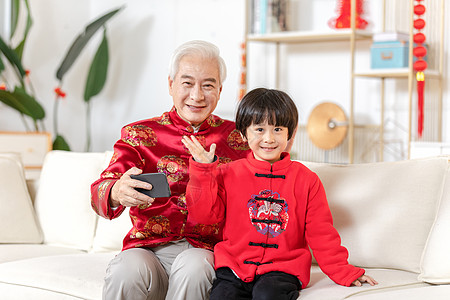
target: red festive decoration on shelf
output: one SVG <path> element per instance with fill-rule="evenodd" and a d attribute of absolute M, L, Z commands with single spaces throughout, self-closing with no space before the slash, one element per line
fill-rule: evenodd
<path fill-rule="evenodd" d="M 240 84 L 239 95 L 239 100 L 241 100 L 244 96 L 246 92 L 246 45 L 247 44 L 243 43 L 241 45 L 241 68 L 240 81 L 239 86 Z"/>
<path fill-rule="evenodd" d="M 332 28 L 340 29 L 345 28 L 351 28 L 351 0 L 339 0 L 337 6 L 337 11 L 339 16 L 328 21 L 328 25 Z M 364 7 L 364 0 L 356 0 L 356 22 L 355 27 L 358 29 L 365 29 L 369 23 L 360 16 L 364 13 L 363 5 Z"/>
<path fill-rule="evenodd" d="M 424 122 L 424 96 L 425 80 L 425 76 L 424 72 L 427 67 L 427 63 L 424 59 L 427 53 L 427 49 L 423 45 L 426 40 L 426 36 L 422 31 L 427 23 L 422 19 L 422 15 L 426 12 L 426 7 L 420 2 L 423 0 L 416 0 L 416 4 L 414 6 L 414 14 L 418 17 L 414 20 L 413 25 L 414 28 L 417 32 L 413 35 L 413 40 L 415 44 L 413 50 L 413 55 L 417 58 L 413 65 L 413 68 L 416 73 L 417 86 L 418 102 L 418 109 L 417 116 L 418 120 L 417 129 L 418 137 L 421 138 L 423 134 Z"/>

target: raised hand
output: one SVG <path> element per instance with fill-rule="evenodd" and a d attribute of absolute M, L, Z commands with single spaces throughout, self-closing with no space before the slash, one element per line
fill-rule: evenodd
<path fill-rule="evenodd" d="M 217 144 L 211 144 L 209 153 L 206 151 L 200 143 L 195 137 L 196 136 L 187 137 L 189 136 L 183 136 L 182 141 L 193 157 L 195 161 L 202 163 L 209 163 L 213 162 L 215 153 L 216 145 Z"/>

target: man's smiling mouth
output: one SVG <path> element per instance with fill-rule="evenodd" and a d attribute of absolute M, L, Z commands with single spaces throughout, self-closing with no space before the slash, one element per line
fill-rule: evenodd
<path fill-rule="evenodd" d="M 207 106 L 198 106 L 190 105 L 186 104 L 187 107 L 191 109 L 197 110 L 205 108 Z"/>

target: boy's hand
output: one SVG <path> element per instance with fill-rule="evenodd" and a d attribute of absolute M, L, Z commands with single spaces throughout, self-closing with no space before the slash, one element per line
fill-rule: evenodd
<path fill-rule="evenodd" d="M 362 286 L 362 283 L 366 282 L 373 286 L 378 284 L 378 282 L 371 277 L 367 275 L 363 275 L 360 277 L 352 283 L 354 285 L 359 287 Z"/>
<path fill-rule="evenodd" d="M 209 153 L 206 151 L 197 139 L 193 136 L 192 135 L 190 139 L 188 136 L 183 136 L 182 141 L 182 143 L 186 146 L 193 157 L 195 161 L 202 163 L 212 163 L 214 159 L 216 144 L 211 144 Z"/>

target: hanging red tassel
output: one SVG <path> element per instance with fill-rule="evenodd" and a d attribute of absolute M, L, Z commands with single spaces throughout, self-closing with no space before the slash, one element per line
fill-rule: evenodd
<path fill-rule="evenodd" d="M 423 45 L 426 39 L 425 34 L 421 32 L 424 28 L 426 24 L 424 20 L 420 17 L 426 12 L 425 6 L 420 3 L 424 0 L 416 0 L 417 3 L 414 7 L 414 14 L 419 17 L 414 20 L 413 26 L 418 32 L 414 34 L 414 44 L 413 54 L 417 59 L 414 63 L 413 68 L 416 72 L 417 90 L 418 97 L 417 110 L 417 133 L 419 138 L 423 137 L 424 123 L 424 98 L 425 78 L 424 71 L 427 67 L 427 63 L 424 59 L 425 55 L 426 57 L 427 49 Z"/>
<path fill-rule="evenodd" d="M 417 83 L 418 103 L 418 134 L 419 138 L 421 138 L 423 134 L 424 120 L 424 93 L 425 81 L 425 77 L 423 72 L 417 72 L 416 75 Z"/>

